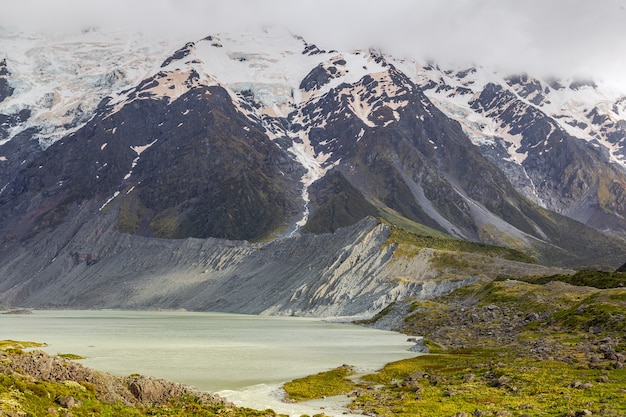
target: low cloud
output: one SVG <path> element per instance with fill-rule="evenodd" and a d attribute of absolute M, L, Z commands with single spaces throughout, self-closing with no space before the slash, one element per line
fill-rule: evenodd
<path fill-rule="evenodd" d="M 577 0 L 389 0 L 385 2 L 365 0 L 219 0 L 215 1 L 189 0 L 22 0 L 3 6 L 0 26 L 17 26 L 28 31 L 65 31 L 96 27 L 106 30 L 139 31 L 153 35 L 194 39 L 213 33 L 244 30 L 264 25 L 281 25 L 326 49 L 358 49 L 376 47 L 396 54 L 459 64 L 475 64 L 517 72 L 525 71 L 542 75 L 590 77 L 608 81 L 626 88 L 626 55 L 622 51 L 626 41 L 626 0 L 581 1 Z"/>

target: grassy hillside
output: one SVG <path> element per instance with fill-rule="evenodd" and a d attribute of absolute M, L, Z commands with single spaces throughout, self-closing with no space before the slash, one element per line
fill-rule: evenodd
<path fill-rule="evenodd" d="M 387 365 L 381 372 L 364 377 L 366 394 L 356 398 L 354 407 L 365 411 L 398 416 L 463 415 L 540 416 L 576 416 L 581 415 L 626 416 L 626 342 L 625 338 L 626 288 L 605 289 L 577 286 L 552 281 L 543 285 L 505 280 L 467 286 L 439 299 L 411 304 L 409 313 L 397 330 L 410 334 L 423 335 L 440 348 L 438 355 L 429 355 Z M 381 387 L 368 395 L 373 385 Z"/>
<path fill-rule="evenodd" d="M 626 287 L 626 272 L 620 272 L 601 271 L 591 270 L 581 270 L 571 275 L 557 274 L 559 275 L 541 276 L 529 277 L 523 278 L 524 281 L 537 284 L 544 284 L 553 281 L 559 281 L 578 286 L 587 286 L 604 289 L 607 288 L 611 288 Z"/>
<path fill-rule="evenodd" d="M 399 250 L 396 251 L 398 256 L 409 256 L 424 248 L 429 248 L 455 252 L 474 253 L 496 257 L 514 261 L 529 263 L 536 263 L 535 259 L 529 255 L 521 251 L 494 245 L 474 242 L 447 237 L 443 235 L 435 235 L 418 233 L 396 226 L 390 225 L 391 232 L 386 243 L 399 245 Z"/>
<path fill-rule="evenodd" d="M 480 416 L 626 416 L 626 326 L 626 288 L 603 289 L 551 281 L 546 284 L 502 280 L 479 283 L 459 289 L 444 297 L 426 301 L 415 301 L 389 307 L 388 316 L 400 311 L 397 329 L 407 334 L 424 335 L 431 354 L 387 364 L 381 371 L 360 377 L 356 389 L 351 389 L 352 412 L 383 416 L 452 416 L 459 417 Z"/>

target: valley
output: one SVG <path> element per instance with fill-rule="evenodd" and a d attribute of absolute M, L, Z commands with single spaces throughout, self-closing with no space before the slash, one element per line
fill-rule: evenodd
<path fill-rule="evenodd" d="M 624 416 L 625 383 L 623 327 L 624 303 L 623 274 L 612 274 L 618 288 L 596 288 L 548 280 L 544 285 L 542 277 L 528 277 L 527 282 L 504 279 L 478 282 L 429 301 L 411 301 L 393 304 L 372 319 L 359 324 L 394 329 L 410 334 L 423 334 L 429 354 L 390 363 L 379 371 L 354 378 L 354 369 L 348 365 L 285 383 L 286 396 L 294 401 L 319 399 L 307 406 L 329 416 L 350 414 L 359 415 L 417 416 L 442 415 L 458 416 L 471 415 L 569 416 L 574 415 Z M 111 405 L 111 381 L 103 384 L 104 379 L 113 377 L 100 373 L 88 379 L 88 384 L 77 376 L 88 371 L 66 359 L 49 359 L 45 354 L 21 352 L 28 344 L 9 341 L 2 349 L 2 366 L 22 366 L 9 377 L 4 377 L 0 386 L 0 410 L 7 412 L 33 411 L 41 407 L 58 410 L 70 409 L 73 415 L 87 415 L 97 409 L 133 415 L 177 415 L 192 406 L 197 414 L 209 416 L 227 413 L 234 416 L 262 415 L 273 416 L 275 412 L 244 409 L 195 393 L 195 397 L 172 395 L 165 406 L 153 396 L 170 383 L 137 375 L 116 379 L 118 396 L 131 388 L 122 404 Z M 348 411 L 337 411 L 323 406 L 337 394 L 347 394 L 349 399 Z M 574 274 L 571 282 L 601 283 L 611 274 Z M 63 366 L 66 380 L 55 382 L 56 374 L 37 364 L 39 360 Z M 50 393 L 39 401 L 32 391 Z M 35 364 L 32 369 L 23 364 L 30 361 Z M 4 392 L 6 384 L 17 388 Z M 65 399 L 71 397 L 71 407 Z"/>
<path fill-rule="evenodd" d="M 430 354 L 391 363 L 367 375 L 354 375 L 351 363 L 283 385 L 289 401 L 349 394 L 347 413 L 386 416 L 625 416 L 624 275 L 616 271 L 626 260 L 626 92 L 600 81 L 498 70 L 479 65 L 460 66 L 394 54 L 379 48 L 344 49 L 318 44 L 280 27 L 265 26 L 256 30 L 210 33 L 194 38 L 175 36 L 165 40 L 92 28 L 56 36 L 29 35 L 0 26 L 0 202 L 0 306 L 7 311 L 168 311 L 304 317 L 349 322 L 423 338 Z M 142 375 L 114 376 L 85 368 L 75 360 L 30 351 L 32 343 L 5 341 L 0 354 L 0 415 L 190 415 L 275 416 L 277 411 L 242 408 L 195 388 Z"/>

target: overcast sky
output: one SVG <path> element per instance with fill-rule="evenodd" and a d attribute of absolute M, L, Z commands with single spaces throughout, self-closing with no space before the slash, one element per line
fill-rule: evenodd
<path fill-rule="evenodd" d="M 405 54 L 420 58 L 495 66 L 511 71 L 522 71 L 560 76 L 587 76 L 619 84 L 626 90 L 626 0 L 293 0 L 1 0 L 0 26 L 19 26 L 26 30 L 78 30 L 87 26 L 148 32 L 158 36 L 190 35 L 191 40 L 213 33 L 251 28 L 262 25 L 283 25 L 324 49 L 362 48 L 377 47 L 400 55 Z"/>

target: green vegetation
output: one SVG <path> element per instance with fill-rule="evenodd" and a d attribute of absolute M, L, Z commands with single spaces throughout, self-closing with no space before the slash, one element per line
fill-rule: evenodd
<path fill-rule="evenodd" d="M 150 211 L 145 208 L 134 194 L 126 196 L 126 194 L 120 205 L 118 217 L 118 227 L 120 231 L 127 233 L 135 234 L 140 232 L 140 225 L 143 219 L 150 215 Z M 110 204 L 106 208 L 108 209 L 114 205 Z"/>
<path fill-rule="evenodd" d="M 67 398 L 72 397 L 79 406 L 72 408 L 72 416 L 93 416 L 97 415 L 110 416 L 120 415 L 135 416 L 143 415 L 137 409 L 116 404 L 103 403 L 97 400 L 94 393 L 82 386 L 74 386 L 57 382 L 34 381 L 14 375 L 0 374 L 0 414 L 5 415 L 36 416 L 45 416 L 58 413 L 63 407 L 58 403 L 60 398 Z"/>
<path fill-rule="evenodd" d="M 531 284 L 517 281 L 495 281 L 485 284 L 478 284 L 461 289 L 461 291 L 450 294 L 446 299 L 459 300 L 463 293 L 471 293 L 476 300 L 478 307 L 496 303 L 500 307 L 508 307 L 521 312 L 536 312 L 553 311 L 559 308 L 565 308 L 579 302 L 590 294 L 596 293 L 594 289 L 574 288 L 559 284 L 547 286 Z"/>
<path fill-rule="evenodd" d="M 173 214 L 174 210 L 166 210 L 165 212 L 161 213 L 154 218 L 150 223 L 150 230 L 155 236 L 159 236 L 172 239 L 178 237 L 177 235 L 178 221 L 177 217 Z"/>
<path fill-rule="evenodd" d="M 425 345 L 428 349 L 430 353 L 434 354 L 445 353 L 445 349 L 443 349 L 440 345 L 433 341 L 428 339 L 424 339 L 424 343 Z"/>
<path fill-rule="evenodd" d="M 520 239 L 498 230 L 495 226 L 488 224 L 479 228 L 478 233 L 482 242 L 489 243 L 514 249 L 517 249 L 521 251 L 528 250 L 528 244 L 521 239 Z"/>
<path fill-rule="evenodd" d="M 612 289 L 596 293 L 569 308 L 555 312 L 553 319 L 559 324 L 570 331 L 574 332 L 578 331 L 582 332 L 591 330 L 595 332 L 612 332 L 616 331 L 626 335 L 626 289 Z"/>
<path fill-rule="evenodd" d="M 518 358 L 516 353 L 499 349 L 473 349 L 441 355 L 428 355 L 389 364 L 379 373 L 365 376 L 362 380 L 382 387 L 375 389 L 368 387 L 354 401 L 353 408 L 369 413 L 398 416 L 449 416 L 462 412 L 472 415 L 529 416 L 567 416 L 578 411 L 588 409 L 595 415 L 622 416 L 626 413 L 625 389 L 626 385 L 626 369 L 599 369 L 575 367 L 561 361 Z"/>
<path fill-rule="evenodd" d="M 429 263 L 434 267 L 440 270 L 449 269 L 461 270 L 478 269 L 481 267 L 470 260 L 462 254 L 453 252 L 445 252 L 441 251 L 434 254 Z"/>
<path fill-rule="evenodd" d="M 398 227 L 415 234 L 445 238 L 451 238 L 450 236 L 442 232 L 406 218 L 390 208 L 383 205 L 379 212 L 379 215 L 383 222 L 391 226 Z M 382 204 L 378 204 L 379 207 Z"/>
<path fill-rule="evenodd" d="M 70 353 L 67 353 L 63 354 L 58 354 L 59 357 L 72 360 L 81 360 L 86 358 L 82 356 Z"/>
<path fill-rule="evenodd" d="M 557 281 L 546 286 L 516 281 L 496 281 L 479 283 L 459 289 L 444 297 L 429 301 L 412 302 L 406 319 L 399 330 L 409 334 L 423 334 L 431 354 L 391 363 L 378 372 L 361 377 L 356 386 L 350 408 L 355 413 L 391 416 L 452 416 L 457 415 L 524 416 L 529 417 L 591 415 L 614 417 L 626 415 L 626 369 L 622 366 L 626 351 L 624 319 L 626 315 L 626 289 L 599 289 L 571 286 Z"/>
<path fill-rule="evenodd" d="M 415 255 L 422 248 L 429 248 L 446 251 L 468 253 L 474 253 L 503 258 L 508 260 L 529 263 L 535 263 L 535 260 L 530 256 L 518 250 L 492 245 L 461 240 L 448 237 L 425 235 L 419 234 L 391 225 L 391 232 L 387 240 L 386 245 L 394 243 L 399 244 L 399 256 L 408 256 Z M 411 247 L 404 249 L 400 249 L 404 245 Z M 457 254 L 452 254 L 449 256 L 457 256 Z"/>
<path fill-rule="evenodd" d="M 528 417 L 588 415 L 610 417 L 626 416 L 626 288 L 597 288 L 552 281 L 542 284 L 531 283 L 547 278 L 530 277 L 525 281 L 502 279 L 494 281 L 484 280 L 433 300 L 398 302 L 390 305 L 369 322 L 373 322 L 399 309 L 409 313 L 396 329 L 407 334 L 422 335 L 431 354 L 391 363 L 375 373 L 356 378 L 354 370 L 347 365 L 325 372 L 292 381 L 283 385 L 289 401 L 301 401 L 348 393 L 353 400 L 349 407 L 355 413 L 384 416 L 523 416 Z M 106 403 L 98 400 L 94 385 L 71 382 L 46 382 L 14 374 L 0 374 L 0 414 L 34 416 L 63 413 L 63 398 L 72 397 L 76 404 L 70 409 L 73 416 L 110 415 L 145 416 L 149 415 L 170 416 L 276 416 L 272 410 L 259 411 L 222 405 L 208 405 L 189 395 L 174 399 L 166 405 L 127 405 Z M 585 273 L 562 276 L 574 282 L 592 282 L 598 286 L 606 284 L 603 273 Z M 0 345 L 7 350 L 36 346 L 26 342 L 2 341 Z"/>
<path fill-rule="evenodd" d="M 278 416 L 273 411 L 269 410 L 262 411 L 221 405 L 204 405 L 196 398 L 188 395 L 172 400 L 169 404 L 161 406 L 145 405 L 130 406 L 119 403 L 113 404 L 98 400 L 91 386 L 73 383 L 34 381 L 14 375 L 0 374 L 0 415 L 17 416 L 34 416 L 65 415 L 64 410 L 71 409 L 71 415 L 75 417 L 114 416 L 165 416 L 177 417 L 188 416 L 205 417 L 214 416 L 255 417 Z"/>
<path fill-rule="evenodd" d="M 357 385 L 347 377 L 355 373 L 352 367 L 345 365 L 335 369 L 298 379 L 285 383 L 283 387 L 287 394 L 287 399 L 294 401 L 303 401 L 348 393 Z"/>
<path fill-rule="evenodd" d="M 556 275 L 532 277 L 521 278 L 522 280 L 536 284 L 543 284 L 554 281 L 559 281 L 578 286 L 588 286 L 602 289 L 611 288 L 626 287 L 626 273 L 620 272 L 615 272 L 591 270 L 582 270 L 570 275 L 560 274 Z"/>
<path fill-rule="evenodd" d="M 0 350 L 7 351 L 20 351 L 23 349 L 46 346 L 46 344 L 33 342 L 24 341 L 4 340 L 0 340 Z"/>
<path fill-rule="evenodd" d="M 362 377 L 351 407 L 354 412 L 392 416 L 453 416 L 457 414 L 503 416 L 556 416 L 595 415 L 609 417 L 626 416 L 626 339 L 626 289 L 602 289 L 575 286 L 559 282 L 542 285 L 510 280 L 481 282 L 461 288 L 446 296 L 432 300 L 411 302 L 408 315 L 398 329 L 407 334 L 423 335 L 431 354 L 388 364 L 379 372 Z"/>

